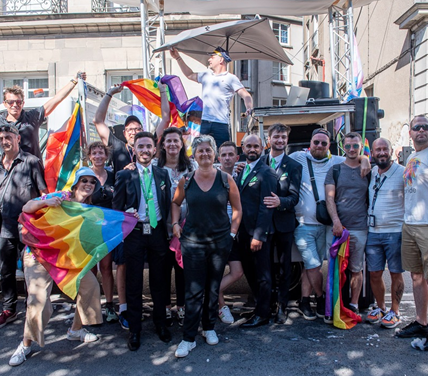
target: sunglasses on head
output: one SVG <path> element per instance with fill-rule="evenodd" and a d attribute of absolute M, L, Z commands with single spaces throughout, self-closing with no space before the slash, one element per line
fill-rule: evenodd
<path fill-rule="evenodd" d="M 10 132 L 16 134 L 17 134 L 17 133 L 16 129 L 9 126 L 0 126 L 0 132 Z"/>
<path fill-rule="evenodd" d="M 360 144 L 347 144 L 343 146 L 345 147 L 344 148 L 347 150 L 348 150 L 352 149 L 350 148 L 357 149 L 360 147 Z"/>
<path fill-rule="evenodd" d="M 6 103 L 11 106 L 15 103 L 19 106 L 20 106 L 25 102 L 22 100 L 5 100 L 5 104 Z"/>
<path fill-rule="evenodd" d="M 421 130 L 421 129 L 425 131 L 428 131 L 428 124 L 416 124 L 418 125 L 414 125 L 411 129 L 413 130 L 411 131 L 416 131 L 416 132 Z"/>
<path fill-rule="evenodd" d="M 97 185 L 95 184 L 97 183 L 95 179 L 92 179 L 90 180 L 86 178 L 82 178 L 80 181 L 85 184 L 89 183 L 93 185 Z"/>
<path fill-rule="evenodd" d="M 329 143 L 325 141 L 313 140 L 314 145 L 318 146 L 320 144 L 324 147 L 326 147 L 328 144 Z"/>

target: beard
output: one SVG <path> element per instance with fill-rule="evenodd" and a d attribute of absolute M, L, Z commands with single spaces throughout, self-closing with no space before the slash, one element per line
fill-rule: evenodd
<path fill-rule="evenodd" d="M 248 155 L 247 153 L 246 157 L 249 161 L 253 162 L 260 158 L 260 154 L 252 153 Z"/>
<path fill-rule="evenodd" d="M 391 156 L 389 156 L 386 160 L 382 160 L 381 162 L 380 158 L 373 158 L 375 162 L 376 165 L 382 170 L 386 168 L 390 165 L 391 161 Z"/>

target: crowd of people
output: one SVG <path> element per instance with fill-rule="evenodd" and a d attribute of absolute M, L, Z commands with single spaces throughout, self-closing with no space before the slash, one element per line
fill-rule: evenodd
<path fill-rule="evenodd" d="M 329 154 L 331 134 L 323 128 L 313 130 L 309 150 L 285 154 L 291 127 L 277 123 L 268 128 L 269 153 L 265 153 L 262 140 L 255 134 L 245 135 L 241 146 L 246 162 L 238 163 L 238 148 L 222 131 L 218 137 L 216 119 L 206 119 L 202 134 L 192 141 L 192 158 L 187 157 L 182 131 L 177 128 L 168 128 L 170 116 L 165 86 L 161 85 L 162 121 L 155 134 L 145 131 L 138 117 L 130 115 L 124 124 L 125 143 L 113 135 L 105 123 L 106 112 L 112 96 L 124 89 L 120 86 L 109 89 L 93 120 L 101 140 L 88 145 L 87 158 L 91 166 L 79 169 L 70 191 L 47 193 L 38 143 L 34 138 L 40 124 L 77 84 L 73 78 L 70 83 L 41 108 L 27 112 L 23 109 L 25 96 L 19 87 L 7 88 L 3 94 L 6 113 L 0 117 L 0 142 L 3 152 L 0 163 L 0 203 L 2 216 L 0 239 L 3 310 L 0 316 L 0 329 L 17 318 L 16 260 L 22 248 L 18 228 L 18 217 L 21 212 L 33 213 L 42 208 L 60 206 L 63 200 L 100 206 L 134 214 L 138 221 L 134 229 L 99 265 L 106 302 L 105 313 L 107 322 L 117 322 L 129 332 L 128 349 L 135 352 L 140 347 L 144 264 L 149 263 L 149 282 L 153 306 L 154 329 L 161 341 L 169 342 L 173 339 L 169 330 L 175 315 L 184 332 L 175 354 L 177 358 L 185 357 L 195 348 L 199 325 L 207 344 L 216 345 L 219 341 L 214 327 L 217 319 L 230 324 L 236 320 L 224 300 L 224 291 L 245 273 L 256 307 L 240 326 L 244 329 L 268 325 L 272 320 L 280 326 L 287 321 L 291 272 L 291 250 L 294 242 L 304 262 L 298 310 L 307 321 L 322 317 L 326 323 L 332 323 L 332 316 L 326 316 L 322 268 L 334 236 L 340 237 L 344 228 L 350 232 L 349 265 L 351 293 L 349 309 L 359 315 L 358 302 L 362 284 L 363 262 L 366 258 L 376 305 L 365 319 L 391 329 L 401 323 L 399 308 L 404 289 L 403 270 L 411 271 L 417 319 L 396 332 L 396 337 L 422 337 L 411 345 L 424 351 L 428 349 L 427 311 L 428 307 L 428 215 L 425 209 L 428 204 L 428 119 L 425 115 L 416 116 L 411 123 L 409 132 L 415 148 L 405 168 L 393 162 L 391 142 L 381 137 L 372 144 L 373 170 L 368 158 L 361 155 L 363 144 L 360 134 L 352 132 L 343 137 L 344 157 Z M 8 363 L 13 366 L 21 365 L 32 350 L 32 342 L 44 347 L 44 330 L 53 311 L 49 297 L 53 283 L 49 273 L 27 250 L 23 256 L 25 277 L 28 293 L 23 339 Z M 66 338 L 89 343 L 99 339 L 82 326 L 102 323 L 100 289 L 93 270 L 81 280 L 74 319 Z M 226 51 L 217 49 L 210 58 L 212 79 L 222 75 L 229 58 Z M 206 77 L 190 71 L 176 50 L 173 54 L 186 76 L 204 84 Z M 391 307 L 386 307 L 383 273 L 387 261 L 391 278 Z M 253 102 L 242 87 L 227 84 L 229 92 L 241 94 L 250 110 Z M 114 284 L 112 262 L 117 264 L 116 279 L 119 303 L 117 313 L 113 300 Z M 176 310 L 172 311 L 171 292 L 171 270 L 175 268 Z M 317 215 L 318 207 L 324 204 L 331 220 L 330 224 L 322 223 Z M 225 265 L 229 263 L 229 273 L 224 275 Z M 109 159 L 113 168 L 105 167 Z"/>

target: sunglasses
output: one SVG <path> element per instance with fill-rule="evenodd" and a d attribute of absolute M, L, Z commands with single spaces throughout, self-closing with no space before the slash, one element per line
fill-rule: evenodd
<path fill-rule="evenodd" d="M 90 179 L 84 178 L 83 177 L 80 181 L 85 184 L 89 183 L 93 185 L 96 185 L 97 181 L 94 179 L 88 180 Z"/>
<path fill-rule="evenodd" d="M 328 144 L 329 143 L 325 141 L 313 140 L 314 145 L 318 146 L 320 144 L 324 147 L 326 147 Z"/>
<path fill-rule="evenodd" d="M 25 102 L 22 100 L 5 100 L 5 104 L 6 103 L 11 106 L 14 105 L 15 102 L 18 106 L 20 106 Z"/>
<path fill-rule="evenodd" d="M 0 132 L 10 132 L 15 134 L 19 134 L 16 129 L 9 126 L 0 126 Z"/>
<path fill-rule="evenodd" d="M 419 124 L 417 125 L 416 125 L 411 128 L 413 132 L 414 131 L 417 132 L 421 130 L 421 129 L 425 131 L 428 131 L 428 124 Z"/>
<path fill-rule="evenodd" d="M 350 150 L 351 148 L 354 149 L 358 149 L 360 146 L 360 144 L 347 144 L 343 146 L 346 150 Z"/>

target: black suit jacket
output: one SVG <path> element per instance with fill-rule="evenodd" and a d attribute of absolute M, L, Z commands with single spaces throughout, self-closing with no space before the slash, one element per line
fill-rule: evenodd
<path fill-rule="evenodd" d="M 236 181 L 240 193 L 242 209 L 243 213 L 240 227 L 258 241 L 266 242 L 268 235 L 274 232 L 272 221 L 273 209 L 268 209 L 263 202 L 264 197 L 271 196 L 271 192 L 277 193 L 277 178 L 275 172 L 261 160 L 259 161 L 241 186 L 241 179 L 245 169 L 237 176 Z"/>
<path fill-rule="evenodd" d="M 112 206 L 115 210 L 125 211 L 130 208 L 134 208 L 138 210 L 141 200 L 141 188 L 139 178 L 139 172 L 137 168 L 133 170 L 123 170 L 118 172 L 116 176 L 115 188 L 113 197 Z M 160 168 L 156 166 L 152 166 L 153 176 L 156 187 L 157 198 L 162 217 L 162 222 L 166 225 L 171 205 L 171 185 L 168 173 L 165 169 Z"/>
<path fill-rule="evenodd" d="M 302 165 L 284 154 L 284 156 L 279 166 L 276 170 L 278 181 L 277 195 L 280 197 L 280 206 L 274 211 L 273 220 L 274 226 L 276 231 L 285 232 L 293 232 L 296 226 L 295 213 L 295 207 L 299 201 L 299 197 L 302 175 Z M 260 159 L 270 167 L 270 155 L 265 155 Z"/>

